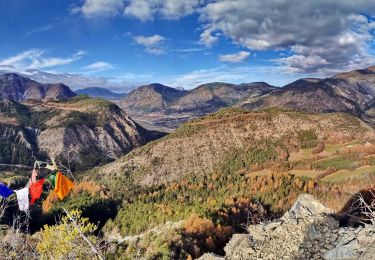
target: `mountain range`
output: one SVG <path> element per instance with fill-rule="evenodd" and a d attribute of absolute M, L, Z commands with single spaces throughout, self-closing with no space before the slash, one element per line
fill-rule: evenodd
<path fill-rule="evenodd" d="M 271 91 L 276 88 L 265 83 L 261 82 L 237 85 L 219 82 L 212 83 L 201 85 L 189 91 L 184 90 L 180 90 L 159 84 L 144 85 L 130 92 L 127 96 L 122 99 L 121 106 L 131 114 L 155 112 L 173 113 L 184 112 L 192 112 L 196 114 L 205 114 L 217 111 L 218 109 L 236 104 L 240 100 L 246 97 L 257 97 Z"/>
<path fill-rule="evenodd" d="M 119 100 L 125 96 L 127 94 L 119 94 L 109 90 L 105 88 L 97 87 L 89 87 L 87 88 L 79 89 L 75 91 L 76 94 L 81 95 L 87 95 L 90 97 L 97 97 L 102 98 L 108 100 Z"/>
<path fill-rule="evenodd" d="M 238 85 L 218 82 L 201 85 L 191 90 L 176 89 L 160 84 L 143 85 L 122 98 L 120 105 L 125 111 L 107 101 L 78 96 L 66 86 L 62 84 L 42 84 L 16 74 L 5 74 L 0 77 L 0 83 L 2 108 L 0 116 L 4 134 L 2 138 L 4 144 L 9 144 L 9 140 L 25 136 L 19 144 L 27 144 L 27 154 L 43 151 L 52 157 L 64 154 L 71 145 L 77 147 L 77 162 L 82 160 L 78 154 L 83 154 L 91 149 L 97 155 L 93 156 L 107 161 L 113 160 L 148 141 L 161 135 L 152 131 L 148 131 L 135 122 L 148 126 L 154 123 L 176 128 L 181 124 L 194 118 L 201 117 L 227 107 L 235 107 L 255 111 L 275 107 L 288 110 L 317 113 L 324 112 L 347 112 L 374 126 L 375 112 L 374 102 L 375 94 L 375 66 L 366 69 L 337 74 L 333 77 L 324 79 L 310 78 L 301 79 L 280 88 L 261 82 Z M 119 95 L 99 88 L 88 88 L 76 92 L 118 99 Z M 10 159 L 13 155 L 8 155 L 8 161 L 16 162 L 16 159 Z M 57 124 L 56 120 L 69 123 Z M 97 165 L 100 160 L 88 165 Z M 187 126 L 195 128 L 197 124 Z M 54 148 L 48 151 L 49 146 Z"/>
<path fill-rule="evenodd" d="M 120 103 L 121 107 L 137 120 L 154 122 L 156 125 L 160 120 L 164 124 L 172 122 L 179 122 L 177 125 L 190 119 L 212 113 L 222 108 L 232 106 L 244 108 L 250 110 L 257 110 L 271 107 L 275 107 L 297 111 L 314 112 L 347 112 L 360 117 L 371 125 L 374 117 L 375 79 L 375 66 L 370 68 L 337 74 L 329 78 L 303 78 L 282 87 L 275 87 L 263 82 L 236 85 L 225 83 L 211 83 L 202 85 L 188 91 L 181 91 L 158 84 L 152 84 L 140 87 L 130 92 Z"/>
<path fill-rule="evenodd" d="M 313 78 L 300 79 L 285 86 L 258 98 L 249 100 L 240 104 L 240 106 L 249 109 L 263 109 L 269 107 L 276 107 L 298 111 L 321 112 L 347 112 L 368 120 L 368 113 L 373 107 L 375 95 L 375 66 L 370 68 L 343 73 L 338 74 L 330 78 L 321 79 Z"/>
<path fill-rule="evenodd" d="M 234 105 L 243 99 L 258 97 L 270 92 L 276 88 L 266 83 L 260 82 L 238 85 L 218 82 L 205 84 L 191 90 L 176 89 L 159 84 L 144 85 L 132 91 L 125 97 L 121 101 L 119 105 L 135 120 L 145 127 L 167 132 L 171 132 L 183 123 L 195 118 L 215 112 L 222 108 Z"/>

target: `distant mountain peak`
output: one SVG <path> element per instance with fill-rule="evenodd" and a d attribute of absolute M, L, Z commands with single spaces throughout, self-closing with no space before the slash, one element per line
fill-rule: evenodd
<path fill-rule="evenodd" d="M 79 89 L 75 91 L 77 94 L 82 95 L 87 95 L 91 97 L 99 97 L 108 100 L 118 100 L 124 97 L 127 94 L 119 94 L 109 90 L 105 88 L 99 87 L 89 87 L 87 88 Z"/>
<path fill-rule="evenodd" d="M 122 107 L 129 111 L 130 110 L 136 111 L 149 112 L 161 110 L 166 108 L 174 101 L 185 94 L 187 92 L 170 87 L 164 85 L 159 83 L 153 83 L 141 86 L 132 91 L 123 99 L 121 103 Z"/>
<path fill-rule="evenodd" d="M 27 99 L 34 99 L 39 100 L 48 99 L 52 99 L 56 100 L 69 98 L 76 95 L 70 88 L 65 85 L 60 83 L 54 84 L 42 84 L 28 78 L 15 73 L 7 73 L 0 76 L 0 98 L 9 99 L 20 101 Z"/>
<path fill-rule="evenodd" d="M 138 89 L 152 89 L 158 92 L 168 91 L 173 92 L 181 92 L 181 90 L 167 86 L 164 85 L 159 83 L 152 83 L 150 84 L 144 85 L 139 87 Z"/>

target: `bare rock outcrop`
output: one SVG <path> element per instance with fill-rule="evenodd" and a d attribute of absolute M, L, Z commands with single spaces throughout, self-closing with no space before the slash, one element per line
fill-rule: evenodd
<path fill-rule="evenodd" d="M 316 200 L 310 195 L 304 194 L 299 197 L 291 209 L 281 218 L 270 222 L 253 225 L 248 227 L 248 234 L 235 234 L 224 249 L 226 253 L 225 257 L 221 257 L 210 254 L 204 254 L 200 259 L 296 259 L 318 259 L 333 260 L 366 259 L 375 259 L 375 226 L 371 225 L 362 227 L 339 227 L 339 223 L 336 219 L 332 217 L 332 210 L 327 208 Z"/>

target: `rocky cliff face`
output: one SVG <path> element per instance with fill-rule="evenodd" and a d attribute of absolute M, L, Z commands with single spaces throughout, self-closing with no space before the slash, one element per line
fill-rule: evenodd
<path fill-rule="evenodd" d="M 42 84 L 32 80 L 13 73 L 8 74 L 0 75 L 0 98 L 3 99 L 12 99 L 10 100 L 20 101 L 28 99 L 33 99 L 37 100 L 50 99 L 55 100 L 66 99 L 77 95 L 69 89 L 70 88 L 63 84 Z"/>
<path fill-rule="evenodd" d="M 281 218 L 273 221 L 251 226 L 248 227 L 248 234 L 235 234 L 225 248 L 226 256 L 222 257 L 211 254 L 205 254 L 199 259 L 204 260 L 235 259 L 319 259 L 333 260 L 356 259 L 375 259 L 375 250 L 373 245 L 375 244 L 375 225 L 361 226 L 356 228 L 350 227 L 340 227 L 338 221 L 332 217 L 332 210 L 324 206 L 310 195 L 304 194 L 299 197 L 291 209 Z"/>
<path fill-rule="evenodd" d="M 151 138 L 149 132 L 136 124 L 122 110 L 112 103 L 103 100 L 86 98 L 86 99 L 61 102 L 27 102 L 22 105 L 13 101 L 1 101 L 9 105 L 4 105 L 0 111 L 0 124 L 3 133 L 0 140 L 5 147 L 9 147 L 8 157 L 4 157 L 0 162 L 7 163 L 28 163 L 23 158 L 32 155 L 54 157 L 64 161 L 70 160 L 73 164 L 84 168 L 111 161 L 128 152 L 135 147 L 145 144 Z M 15 145 L 21 146 L 16 150 Z"/>

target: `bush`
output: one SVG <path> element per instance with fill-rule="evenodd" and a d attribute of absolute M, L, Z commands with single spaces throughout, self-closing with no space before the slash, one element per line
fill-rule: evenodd
<path fill-rule="evenodd" d="M 92 234 L 97 228 L 97 226 L 89 222 L 88 218 L 81 217 L 81 212 L 77 210 L 73 210 L 70 212 L 70 216 L 74 221 L 74 222 L 67 216 L 62 217 L 61 222 L 53 226 L 45 225 L 40 234 L 40 240 L 36 247 L 41 259 L 98 259 L 98 255 L 93 251 L 91 246 L 83 238 L 80 233 L 81 232 L 85 235 L 90 242 L 98 248 L 98 239 Z"/>
<path fill-rule="evenodd" d="M 302 149 L 312 148 L 317 146 L 317 139 L 318 139 L 316 134 L 315 131 L 311 130 L 302 130 L 298 132 L 298 138 Z"/>
<path fill-rule="evenodd" d="M 189 235 L 198 237 L 203 236 L 208 236 L 212 234 L 215 227 L 212 221 L 208 219 L 204 218 L 199 218 L 197 214 L 193 213 L 185 222 L 185 232 Z"/>

